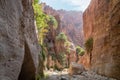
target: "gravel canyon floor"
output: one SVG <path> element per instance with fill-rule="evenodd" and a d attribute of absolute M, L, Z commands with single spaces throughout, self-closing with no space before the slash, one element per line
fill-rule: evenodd
<path fill-rule="evenodd" d="M 71 76 L 69 75 L 67 70 L 61 71 L 56 71 L 48 70 L 50 71 L 45 71 L 46 79 L 41 79 L 44 80 L 117 80 L 115 79 L 106 77 L 93 73 L 95 72 L 89 71 L 83 72 L 82 74 L 78 75 L 73 75 Z"/>

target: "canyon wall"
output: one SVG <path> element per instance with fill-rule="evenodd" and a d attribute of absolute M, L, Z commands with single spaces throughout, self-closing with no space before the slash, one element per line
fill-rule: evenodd
<path fill-rule="evenodd" d="M 0 80 L 35 80 L 35 76 L 37 71 L 38 63 L 38 54 L 40 51 L 38 44 L 37 38 L 35 30 L 34 21 L 34 15 L 32 5 L 32 1 L 30 0 L 0 0 Z"/>
<path fill-rule="evenodd" d="M 99 74 L 104 75 L 106 76 L 115 78 L 120 79 L 120 0 L 92 0 L 89 6 L 85 12 L 84 11 L 83 19 L 84 25 L 83 23 L 84 29 L 85 40 L 86 40 L 90 37 L 93 37 L 93 45 L 92 56 L 91 69 Z"/>

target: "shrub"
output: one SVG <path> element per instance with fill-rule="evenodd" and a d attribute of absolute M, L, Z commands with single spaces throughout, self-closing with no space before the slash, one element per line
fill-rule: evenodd
<path fill-rule="evenodd" d="M 83 56 L 85 52 L 84 49 L 79 46 L 77 46 L 76 49 L 76 53 L 81 56 Z"/>
<path fill-rule="evenodd" d="M 46 55 L 46 51 L 45 46 L 41 45 L 40 44 L 41 48 L 40 56 L 44 62 L 46 58 L 46 57 L 45 53 Z"/>
<path fill-rule="evenodd" d="M 49 24 L 53 25 L 54 26 L 52 27 L 56 29 L 58 25 L 58 23 L 56 19 L 54 19 L 56 18 L 50 15 L 49 18 Z"/>
<path fill-rule="evenodd" d="M 57 37 L 56 35 L 56 39 L 59 41 L 65 41 L 63 42 L 67 41 L 67 37 L 62 31 L 60 34 L 59 33 Z"/>
<path fill-rule="evenodd" d="M 85 52 L 83 49 L 79 55 L 82 56 L 86 53 Z"/>
<path fill-rule="evenodd" d="M 65 63 L 66 57 L 65 52 L 60 52 L 58 55 L 57 59 L 61 65 L 65 65 Z"/>
<path fill-rule="evenodd" d="M 87 40 L 86 40 L 85 44 L 85 48 L 87 52 L 91 52 L 93 48 L 93 38 L 91 37 Z"/>
<path fill-rule="evenodd" d="M 88 53 L 89 53 L 90 57 L 90 64 L 91 66 L 92 55 L 93 43 L 93 38 L 91 37 L 87 40 L 86 40 L 85 44 L 85 48 Z"/>

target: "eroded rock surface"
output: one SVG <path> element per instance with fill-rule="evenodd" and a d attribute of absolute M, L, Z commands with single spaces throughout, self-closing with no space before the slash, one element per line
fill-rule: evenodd
<path fill-rule="evenodd" d="M 38 57 L 39 49 L 37 41 L 36 33 L 35 32 L 34 21 L 34 17 L 32 5 L 32 1 L 30 0 L 0 0 L 0 80 L 34 80 L 38 64 Z"/>

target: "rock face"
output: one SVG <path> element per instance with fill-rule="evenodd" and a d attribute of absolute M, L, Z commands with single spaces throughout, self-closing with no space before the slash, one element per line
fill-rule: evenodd
<path fill-rule="evenodd" d="M 37 42 L 37 38 L 34 25 L 34 15 L 32 5 L 32 1 L 30 0 L 0 0 L 0 80 L 34 80 L 38 64 L 38 59 L 39 47 Z"/>
<path fill-rule="evenodd" d="M 120 0 L 92 0 L 90 5 L 88 9 L 84 12 L 84 28 L 85 34 L 84 32 L 85 38 L 85 40 L 92 36 L 94 41 L 93 45 L 92 58 L 92 62 L 91 69 L 100 74 L 106 76 L 115 78 L 120 79 L 120 49 L 120 15 Z"/>

